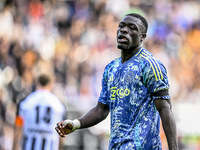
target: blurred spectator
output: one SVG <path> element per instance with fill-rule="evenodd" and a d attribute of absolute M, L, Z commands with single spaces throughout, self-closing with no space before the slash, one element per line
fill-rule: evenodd
<path fill-rule="evenodd" d="M 4 149 L 5 144 L 4 141 L 5 140 L 4 137 L 4 125 L 6 120 L 5 117 L 5 112 L 6 114 L 5 109 L 6 109 L 5 106 L 3 99 L 3 92 L 1 88 L 0 90 L 0 149 Z"/>

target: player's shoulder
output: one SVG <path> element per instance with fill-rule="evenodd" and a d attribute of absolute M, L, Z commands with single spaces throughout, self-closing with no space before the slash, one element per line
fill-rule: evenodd
<path fill-rule="evenodd" d="M 62 99 L 58 97 L 55 93 L 50 92 L 49 95 L 51 97 L 51 101 L 48 102 L 51 102 L 52 106 L 56 107 L 54 108 L 60 108 L 58 109 L 62 108 L 65 109 L 66 107 Z"/>
<path fill-rule="evenodd" d="M 25 96 L 26 97 L 21 98 L 21 100 L 19 100 L 19 102 L 15 105 L 17 106 L 17 110 L 21 109 L 25 109 L 31 106 L 32 106 L 31 101 L 35 101 L 34 100 L 35 95 L 34 97 L 35 93 L 36 95 L 35 91 L 31 93 L 30 94 Z"/>
<path fill-rule="evenodd" d="M 36 91 L 33 91 L 33 92 L 26 96 L 20 100 L 19 104 L 26 104 L 26 103 L 34 98 L 36 94 Z"/>
<path fill-rule="evenodd" d="M 158 65 L 162 65 L 164 64 L 149 51 L 147 49 L 143 49 L 140 54 L 139 57 L 142 61 L 144 63 L 142 64 L 149 65 L 150 66 L 155 64 Z"/>
<path fill-rule="evenodd" d="M 113 59 L 110 63 L 107 64 L 104 70 L 103 78 L 106 78 L 107 79 L 108 74 L 112 69 L 113 68 L 119 65 L 119 62 L 121 57 Z"/>
<path fill-rule="evenodd" d="M 166 75 L 167 74 L 167 70 L 163 63 L 158 58 L 154 57 L 152 53 L 145 49 L 144 49 L 141 54 L 140 56 L 141 60 L 142 67 L 145 71 L 149 72 L 149 71 L 153 74 L 154 74 L 157 79 L 158 76 L 158 78 L 162 77 L 161 78 L 165 77 L 162 75 L 164 74 Z"/>
<path fill-rule="evenodd" d="M 121 57 L 117 57 L 119 58 L 115 58 L 108 63 L 105 68 L 105 70 L 107 70 L 112 67 L 118 65 L 119 65 L 119 60 L 120 62 Z"/>

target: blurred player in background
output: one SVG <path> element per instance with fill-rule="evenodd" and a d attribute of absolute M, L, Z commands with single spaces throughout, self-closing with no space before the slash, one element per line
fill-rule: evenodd
<path fill-rule="evenodd" d="M 41 74 L 37 80 L 37 90 L 29 95 L 29 96 L 19 103 L 15 124 L 15 129 L 13 145 L 13 150 L 19 150 L 17 149 L 28 150 L 58 150 L 59 148 L 60 138 L 54 129 L 56 123 L 64 119 L 66 115 L 66 108 L 58 98 L 53 94 L 51 92 L 53 85 L 53 77 L 45 74 Z"/>
<path fill-rule="evenodd" d="M 142 47 L 142 44 L 146 37 L 148 26 L 146 19 L 140 15 L 133 13 L 132 14 L 128 14 L 120 21 L 117 33 L 117 38 L 118 48 L 121 49 L 121 57 L 118 58 L 110 62 L 105 68 L 102 81 L 102 89 L 97 105 L 81 118 L 73 120 L 65 120 L 58 123 L 56 129 L 60 136 L 63 137 L 77 129 L 85 128 L 93 126 L 105 119 L 110 111 L 111 115 L 111 131 L 109 149 L 116 150 L 129 150 L 133 149 L 142 150 L 162 150 L 160 135 L 160 118 L 161 118 L 163 127 L 167 139 L 169 150 L 178 150 L 177 139 L 176 125 L 172 110 L 170 96 L 168 91 L 169 87 L 167 72 L 163 64 L 158 60 L 147 50 Z"/>

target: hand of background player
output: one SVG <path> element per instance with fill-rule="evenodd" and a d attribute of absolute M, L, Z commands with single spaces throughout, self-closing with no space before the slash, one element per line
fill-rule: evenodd
<path fill-rule="evenodd" d="M 70 133 L 71 133 L 77 129 L 79 129 L 81 125 L 79 120 L 75 119 L 76 120 L 71 121 L 73 120 L 65 120 L 58 123 L 57 122 L 57 127 L 55 128 L 57 132 L 61 137 L 66 137 L 64 136 Z"/>

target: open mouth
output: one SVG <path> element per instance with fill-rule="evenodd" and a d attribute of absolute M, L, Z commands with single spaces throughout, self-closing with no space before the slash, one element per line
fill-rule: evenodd
<path fill-rule="evenodd" d="M 118 38 L 118 42 L 123 43 L 129 42 L 128 41 L 128 40 L 125 36 L 121 35 L 119 35 Z"/>

